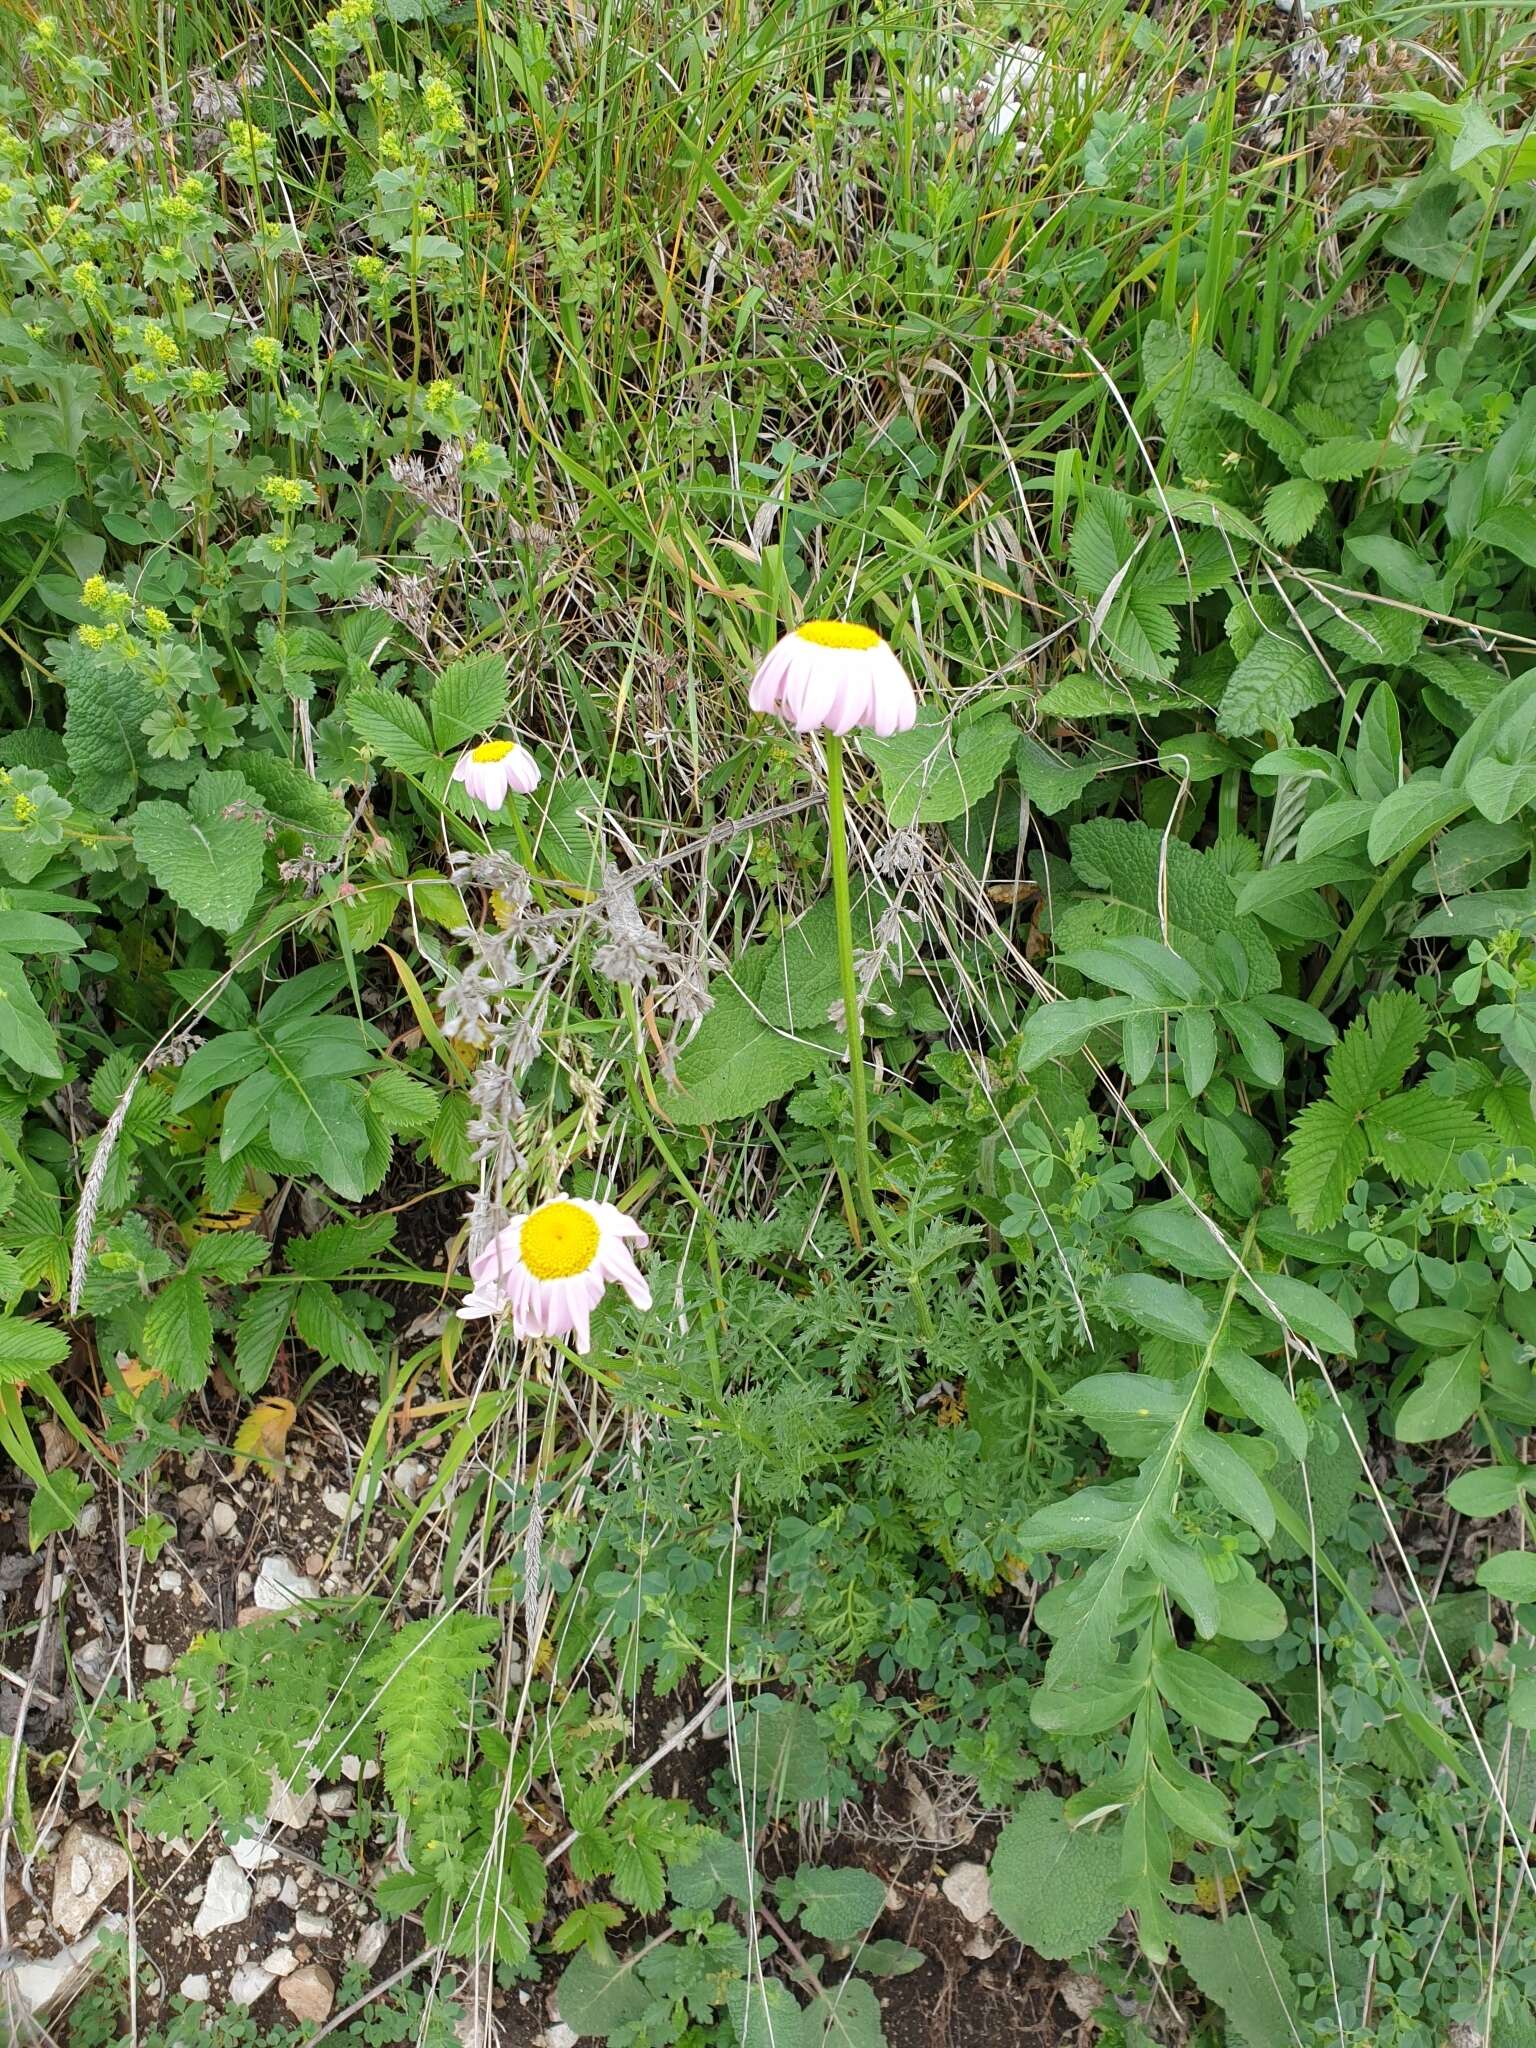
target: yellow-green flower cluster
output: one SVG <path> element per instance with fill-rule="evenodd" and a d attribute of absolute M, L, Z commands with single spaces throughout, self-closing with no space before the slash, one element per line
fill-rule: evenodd
<path fill-rule="evenodd" d="M 134 606 L 132 594 L 124 587 L 110 582 L 99 573 L 86 579 L 82 587 L 81 600 L 84 607 L 111 622 L 123 624 L 132 617 Z"/>
<path fill-rule="evenodd" d="M 272 506 L 285 514 L 294 512 L 306 503 L 309 493 L 309 486 L 299 479 L 274 475 L 263 478 L 260 487 L 261 493 Z"/>
<path fill-rule="evenodd" d="M 262 370 L 274 374 L 281 369 L 283 358 L 283 345 L 276 337 L 262 334 L 251 337 L 247 345 L 252 359 Z"/>

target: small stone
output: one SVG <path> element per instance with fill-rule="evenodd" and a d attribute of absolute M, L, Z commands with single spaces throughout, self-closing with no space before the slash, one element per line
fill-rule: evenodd
<path fill-rule="evenodd" d="M 192 2002 L 201 2003 L 207 2002 L 211 1995 L 211 1985 L 209 1977 L 203 1974 L 194 1974 L 183 1978 L 179 1987 L 180 1995 Z"/>
<path fill-rule="evenodd" d="M 143 1664 L 146 1671 L 164 1673 L 169 1671 L 174 1660 L 170 1647 L 162 1643 L 153 1643 L 145 1646 L 143 1653 Z"/>
<path fill-rule="evenodd" d="M 334 2003 L 335 1985 L 330 1972 L 321 1964 L 311 1963 L 287 1976 L 279 1985 L 279 1997 L 292 2016 L 301 2021 L 322 2022 L 329 2017 Z"/>
<path fill-rule="evenodd" d="M 210 1868 L 202 1902 L 193 1925 L 193 1936 L 202 1940 L 225 1927 L 238 1924 L 248 1917 L 252 1904 L 252 1890 L 249 1880 L 232 1855 L 218 1856 Z"/>
<path fill-rule="evenodd" d="M 273 1950 L 264 1960 L 262 1966 L 275 1978 L 282 1979 L 292 1974 L 299 1966 L 298 1959 L 290 1948 L 282 1946 Z"/>
<path fill-rule="evenodd" d="M 236 1969 L 231 1976 L 228 1993 L 230 2003 L 247 2007 L 251 2006 L 265 1994 L 276 1980 L 260 1965 L 246 1964 Z"/>
<path fill-rule="evenodd" d="M 114 1668 L 116 1660 L 112 1646 L 102 1637 L 93 1637 L 77 1648 L 74 1655 L 74 1669 L 84 1689 L 94 1697 L 100 1692 Z"/>
<path fill-rule="evenodd" d="M 268 1803 L 266 1819 L 273 1826 L 301 1829 L 307 1826 L 314 1813 L 317 1800 L 316 1790 L 310 1785 L 298 1791 L 279 1772 L 273 1771 L 271 1779 L 271 1796 Z"/>
<path fill-rule="evenodd" d="M 300 1895 L 296 1880 L 291 1875 L 283 1877 L 279 1893 L 280 1902 L 291 1910 L 298 1906 Z"/>
<path fill-rule="evenodd" d="M 108 1898 L 128 1875 L 131 1861 L 122 1846 L 77 1824 L 71 1826 L 59 1849 L 52 1903 L 52 1917 L 56 1928 L 67 1942 L 79 1937 Z"/>
<path fill-rule="evenodd" d="M 328 1512 L 338 1519 L 350 1520 L 355 1518 L 356 1508 L 345 1490 L 334 1488 L 327 1488 L 321 1493 L 322 1504 Z"/>
<path fill-rule="evenodd" d="M 382 1921 L 375 1921 L 365 1930 L 356 1945 L 352 1959 L 354 1967 L 364 1972 L 370 1971 L 379 1959 L 388 1943 L 389 1933 L 388 1925 Z"/>
<path fill-rule="evenodd" d="M 253 1600 L 255 1606 L 269 1612 L 282 1612 L 320 1598 L 320 1587 L 313 1577 L 298 1572 L 284 1556 L 274 1553 L 263 1559 L 254 1587 Z"/>
<path fill-rule="evenodd" d="M 347 1785 L 342 1785 L 319 1793 L 318 1803 L 322 1811 L 330 1818 L 337 1818 L 351 1811 L 354 1800 L 352 1788 Z"/>
<path fill-rule="evenodd" d="M 965 1943 L 962 1952 L 968 1958 L 983 1961 L 990 1959 L 1004 1944 L 1008 1937 L 1006 1931 L 994 1921 L 990 1931 L 984 1928 L 978 1928 Z"/>
<path fill-rule="evenodd" d="M 418 1499 L 431 1475 L 429 1466 L 422 1460 L 412 1457 L 406 1457 L 393 1468 L 392 1476 L 395 1484 L 413 1504 Z"/>
<path fill-rule="evenodd" d="M 239 1518 L 237 1509 L 229 1502 L 221 1500 L 215 1503 L 211 1510 L 209 1519 L 213 1534 L 220 1539 L 226 1537 L 236 1529 Z"/>
<path fill-rule="evenodd" d="M 166 1593 L 177 1594 L 183 1592 L 184 1582 L 182 1572 L 168 1569 L 160 1572 L 157 1579 L 158 1590 Z"/>
<path fill-rule="evenodd" d="M 355 1785 L 362 1776 L 362 1760 L 354 1754 L 346 1754 L 340 1758 L 340 1771 L 343 1779 Z"/>
<path fill-rule="evenodd" d="M 74 1535 L 79 1538 L 89 1538 L 97 1532 L 100 1524 L 100 1505 L 95 1502 L 89 1502 L 79 1511 L 74 1524 Z"/>
<path fill-rule="evenodd" d="M 325 1568 L 325 1559 L 321 1553 L 312 1551 L 305 1556 L 304 1567 L 306 1574 L 318 1578 Z"/>
<path fill-rule="evenodd" d="M 242 1836 L 230 1846 L 230 1854 L 242 1870 L 250 1872 L 264 1868 L 280 1860 L 280 1853 L 276 1846 L 263 1839 L 264 1822 L 259 1818 L 247 1815 Z"/>
<path fill-rule="evenodd" d="M 276 1873 L 268 1871 L 258 1875 L 255 1881 L 254 1893 L 257 1904 L 264 1905 L 279 1899 L 281 1895 L 282 1881 Z"/>
<path fill-rule="evenodd" d="M 991 1912 L 990 1880 L 986 1866 L 972 1862 L 961 1862 L 952 1866 L 942 1885 L 943 1895 L 970 1924 L 979 1925 Z"/>
<path fill-rule="evenodd" d="M 211 1490 L 206 1483 L 184 1485 L 176 1494 L 177 1505 L 189 1516 L 200 1518 L 208 1512 L 211 1499 Z"/>
<path fill-rule="evenodd" d="M 319 1939 L 330 1935 L 332 1931 L 332 1924 L 328 1917 L 301 1910 L 295 1914 L 295 1932 L 297 1936 L 309 1939 Z"/>
<path fill-rule="evenodd" d="M 580 2037 L 563 2021 L 555 2021 L 546 2029 L 541 2037 L 542 2048 L 574 2048 Z"/>
<path fill-rule="evenodd" d="M 1092 1975 L 1069 1972 L 1057 1981 L 1058 1994 L 1076 2018 L 1086 2021 L 1094 2017 L 1108 1996 L 1102 1982 Z"/>

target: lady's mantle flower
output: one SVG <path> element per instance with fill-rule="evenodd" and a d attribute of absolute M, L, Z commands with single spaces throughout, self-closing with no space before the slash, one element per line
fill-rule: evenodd
<path fill-rule="evenodd" d="M 749 701 L 754 711 L 775 713 L 800 733 L 822 728 L 840 737 L 856 727 L 870 727 L 882 738 L 913 727 L 918 709 L 914 689 L 889 645 L 871 629 L 840 620 L 813 620 L 784 636 L 762 662 L 751 687 Z"/>
<path fill-rule="evenodd" d="M 619 1282 L 636 1309 L 649 1310 L 653 1298 L 625 1240 L 643 1250 L 649 1241 L 641 1227 L 612 1203 L 560 1197 L 512 1219 L 469 1264 L 474 1286 L 457 1311 L 465 1320 L 511 1312 L 514 1334 L 520 1338 L 574 1336 L 576 1350 L 584 1355 L 590 1348 L 590 1317 L 610 1280 Z"/>
<path fill-rule="evenodd" d="M 540 770 L 532 755 L 517 742 L 497 740 L 483 743 L 463 753 L 455 766 L 452 780 L 463 785 L 469 795 L 492 810 L 500 810 L 510 793 L 530 794 L 540 785 Z"/>

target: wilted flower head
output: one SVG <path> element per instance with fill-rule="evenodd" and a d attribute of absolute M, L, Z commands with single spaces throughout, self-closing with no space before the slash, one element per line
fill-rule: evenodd
<path fill-rule="evenodd" d="M 534 757 L 516 742 L 497 740 L 483 743 L 462 753 L 453 772 L 453 781 L 462 784 L 469 795 L 493 811 L 501 809 L 510 793 L 531 794 L 540 784 L 540 772 Z"/>
<path fill-rule="evenodd" d="M 474 1288 L 457 1310 L 464 1320 L 509 1313 L 518 1338 L 573 1336 L 578 1353 L 590 1350 L 590 1317 L 611 1280 L 621 1285 L 635 1307 L 646 1311 L 651 1305 L 651 1292 L 636 1266 L 626 1239 L 642 1250 L 649 1241 L 641 1227 L 611 1203 L 562 1197 L 543 1203 L 526 1215 L 514 1216 L 469 1265 Z"/>
<path fill-rule="evenodd" d="M 889 645 L 871 629 L 842 620 L 813 620 L 786 634 L 760 664 L 748 697 L 753 710 L 774 713 L 802 734 L 820 728 L 840 736 L 857 727 L 868 727 L 882 737 L 913 727 L 918 709 L 914 689 Z"/>

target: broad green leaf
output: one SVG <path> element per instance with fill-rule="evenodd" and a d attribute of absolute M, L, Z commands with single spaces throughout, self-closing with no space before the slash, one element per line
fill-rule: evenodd
<path fill-rule="evenodd" d="M 346 718 L 358 740 L 392 767 L 420 777 L 439 767 L 439 756 L 424 714 L 413 699 L 366 683 L 353 689 L 344 700 Z"/>
<path fill-rule="evenodd" d="M 1069 1057 L 1082 1049 L 1094 1032 L 1142 1012 L 1145 1006 L 1130 997 L 1064 999 L 1040 1005 L 1026 1021 L 1019 1048 L 1019 1071 L 1026 1074 L 1049 1060 Z"/>
<path fill-rule="evenodd" d="M 1215 1741 L 1242 1744 L 1250 1740 L 1266 1708 L 1258 1695 L 1207 1658 L 1174 1646 L 1160 1650 L 1153 1662 L 1153 1678 L 1165 1702 L 1187 1722 Z"/>
<path fill-rule="evenodd" d="M 48 1018 L 32 992 L 25 969 L 14 954 L 0 950 L 0 1054 L 24 1072 L 55 1080 L 63 1074 L 57 1037 Z"/>
<path fill-rule="evenodd" d="M 1431 1361 L 1418 1388 L 1402 1403 L 1393 1425 L 1393 1435 L 1400 1441 L 1412 1443 L 1436 1442 L 1459 1431 L 1473 1415 L 1481 1395 L 1481 1349 L 1474 1344 Z"/>
<path fill-rule="evenodd" d="M 1476 1574 L 1478 1583 L 1497 1598 L 1513 1603 L 1536 1601 L 1536 1552 L 1504 1551 L 1484 1560 Z"/>
<path fill-rule="evenodd" d="M 265 831 L 252 789 L 239 774 L 209 770 L 193 785 L 186 807 L 158 800 L 140 803 L 130 822 L 134 851 L 157 883 L 177 904 L 214 929 L 227 934 L 238 930 L 249 916 L 261 884 Z"/>
<path fill-rule="evenodd" d="M 912 730 L 884 739 L 864 735 L 861 746 L 880 770 L 883 799 L 891 827 L 901 829 L 915 824 L 944 823 L 957 818 L 990 793 L 1014 752 L 1020 735 L 1009 715 L 994 712 L 963 726 L 939 709 L 923 710 Z"/>
<path fill-rule="evenodd" d="M 872 1986 L 861 1978 L 850 1976 L 823 1992 L 808 2010 L 807 2017 L 813 2027 L 822 2024 L 821 2048 L 887 2048 L 879 2000 Z M 857 1959 L 860 1968 L 867 1967 L 867 1949 L 860 1949 Z"/>
<path fill-rule="evenodd" d="M 1418 845 L 1471 809 L 1472 798 L 1465 789 L 1449 786 L 1422 771 L 1380 801 L 1372 814 L 1367 839 L 1368 858 L 1379 867 L 1387 864 L 1408 847 Z"/>
<path fill-rule="evenodd" d="M 1251 1910 L 1240 1910 L 1223 1920 L 1180 1914 L 1177 1918 L 1175 1939 L 1182 1962 L 1207 2000 L 1220 2007 L 1227 2017 L 1231 2048 L 1284 2048 L 1305 2038 L 1305 2024 L 1282 1943 Z"/>
<path fill-rule="evenodd" d="M 1232 738 L 1266 732 L 1285 734 L 1300 713 L 1327 700 L 1334 688 L 1316 655 L 1303 641 L 1287 633 L 1273 632 L 1263 635 L 1237 665 L 1227 683 L 1217 714 L 1217 730 Z"/>
<path fill-rule="evenodd" d="M 1265 1272 L 1242 1284 L 1243 1297 L 1265 1314 L 1332 1355 L 1354 1357 L 1357 1345 L 1352 1320 L 1339 1305 L 1319 1288 L 1286 1275 Z"/>
<path fill-rule="evenodd" d="M 1210 1343 L 1216 1332 L 1215 1318 L 1200 1300 L 1180 1285 L 1145 1274 L 1123 1274 L 1106 1279 L 1100 1291 L 1102 1303 L 1112 1313 L 1148 1334 L 1202 1347 Z"/>
<path fill-rule="evenodd" d="M 1289 1390 L 1280 1377 L 1243 1352 L 1224 1346 L 1213 1355 L 1213 1368 L 1226 1389 L 1246 1416 L 1266 1432 L 1280 1440 L 1297 1460 L 1306 1457 L 1309 1430 Z"/>
<path fill-rule="evenodd" d="M 1245 1521 L 1267 1540 L 1275 1526 L 1274 1510 L 1262 1481 L 1228 1439 L 1199 1426 L 1184 1433 L 1179 1445 L 1185 1457 L 1219 1502 L 1230 1512 Z"/>
<path fill-rule="evenodd" d="M 868 1930 L 883 1910 L 886 1887 L 878 1877 L 856 1866 L 833 1868 L 801 1864 L 784 1895 L 807 1930 L 819 1938 L 841 1944 L 849 1943 Z"/>
<path fill-rule="evenodd" d="M 1446 1501 L 1457 1512 L 1476 1520 L 1506 1513 L 1527 1489 L 1527 1467 L 1491 1466 L 1460 1473 L 1446 1489 Z"/>
<path fill-rule="evenodd" d="M 1118 1828 L 1070 1828 L 1063 1816 L 1063 1802 L 1050 1792 L 1027 1793 L 1016 1815 L 1003 1829 L 991 1865 L 992 1910 L 1015 1937 L 1048 1960 L 1068 1960 L 1081 1955 L 1109 1934 L 1124 1908 L 1120 1882 L 1120 1844 Z"/>
<path fill-rule="evenodd" d="M 507 715 L 508 683 L 507 658 L 498 652 L 467 655 L 448 664 L 431 689 L 430 708 L 432 735 L 438 750 L 454 749 L 498 724 Z"/>

